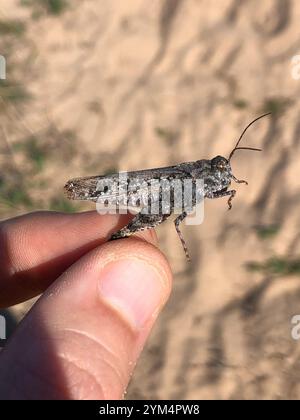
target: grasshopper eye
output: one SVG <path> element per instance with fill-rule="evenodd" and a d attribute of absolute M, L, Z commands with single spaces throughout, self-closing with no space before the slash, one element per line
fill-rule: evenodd
<path fill-rule="evenodd" d="M 219 162 L 217 165 L 217 167 L 219 170 L 223 170 L 227 167 L 226 166 L 223 162 Z"/>
<path fill-rule="evenodd" d="M 228 161 L 223 157 L 222 156 L 218 156 L 211 160 L 212 167 L 218 170 L 222 171 L 226 169 L 228 165 Z"/>

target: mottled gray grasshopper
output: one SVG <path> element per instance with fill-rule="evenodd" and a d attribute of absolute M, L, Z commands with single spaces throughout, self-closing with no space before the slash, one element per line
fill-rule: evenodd
<path fill-rule="evenodd" d="M 249 147 L 239 147 L 240 142 L 248 128 L 258 120 L 271 113 L 267 113 L 257 118 L 246 126 L 228 158 L 221 156 L 216 156 L 212 160 L 204 159 L 193 162 L 188 162 L 168 167 L 114 174 L 73 179 L 69 180 L 65 186 L 65 191 L 69 199 L 77 200 L 100 201 L 105 204 L 114 203 L 117 208 L 127 204 L 128 208 L 134 207 L 139 211 L 127 225 L 111 236 L 111 240 L 127 237 L 139 231 L 157 226 L 166 220 L 179 207 L 175 205 L 176 194 L 174 186 L 177 181 L 190 180 L 192 184 L 190 206 L 190 210 L 205 198 L 217 198 L 229 195 L 227 208 L 231 209 L 236 190 L 229 188 L 232 180 L 238 183 L 247 183 L 246 181 L 237 179 L 232 172 L 230 162 L 236 150 L 248 150 L 261 151 L 261 149 Z M 190 212 L 184 206 L 185 198 L 179 202 L 183 204 L 179 215 L 175 220 L 175 226 L 188 260 L 189 256 L 186 244 L 179 228 L 180 224 Z M 162 199 L 166 183 L 169 183 L 170 192 L 168 206 L 164 204 Z M 197 180 L 202 180 L 201 191 L 197 185 Z M 150 211 L 155 207 L 156 211 Z M 180 197 L 183 193 L 181 189 Z"/>

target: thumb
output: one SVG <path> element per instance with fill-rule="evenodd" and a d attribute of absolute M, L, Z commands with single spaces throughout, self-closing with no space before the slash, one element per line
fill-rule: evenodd
<path fill-rule="evenodd" d="M 137 359 L 159 312 L 169 296 L 171 285 L 171 273 L 167 262 L 159 250 L 152 245 L 140 239 L 131 238 L 118 241 L 110 242 L 89 252 L 72 266 L 48 289 L 21 323 L 17 332 L 0 355 L 0 398 L 23 399 L 120 399 L 124 394 Z"/>

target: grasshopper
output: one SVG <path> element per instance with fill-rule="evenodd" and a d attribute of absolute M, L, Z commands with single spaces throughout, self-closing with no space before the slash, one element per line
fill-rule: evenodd
<path fill-rule="evenodd" d="M 64 188 L 68 198 L 74 200 L 85 200 L 107 204 L 112 203 L 119 208 L 123 205 L 136 209 L 137 213 L 129 223 L 111 236 L 111 240 L 127 237 L 139 231 L 155 227 L 165 221 L 176 209 L 175 201 L 176 195 L 174 188 L 176 181 L 190 180 L 192 184 L 191 197 L 191 205 L 189 209 L 183 208 L 174 221 L 176 229 L 187 258 L 190 259 L 186 243 L 180 230 L 180 224 L 197 204 L 205 198 L 213 199 L 228 196 L 228 209 L 232 209 L 232 202 L 237 190 L 229 188 L 232 182 L 248 184 L 246 180 L 240 180 L 233 175 L 231 167 L 231 159 L 237 150 L 262 151 L 257 148 L 239 146 L 244 135 L 250 126 L 260 119 L 271 114 L 267 113 L 258 117 L 249 123 L 243 131 L 232 150 L 227 158 L 219 155 L 210 160 L 206 159 L 182 163 L 173 166 L 106 175 L 71 179 L 66 184 Z M 163 195 L 166 182 L 171 191 L 168 206 L 163 205 Z M 202 180 L 202 187 L 197 189 L 197 180 Z M 151 210 L 156 204 L 156 212 Z"/>

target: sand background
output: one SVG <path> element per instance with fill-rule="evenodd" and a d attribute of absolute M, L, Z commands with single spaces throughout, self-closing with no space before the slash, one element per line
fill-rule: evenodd
<path fill-rule="evenodd" d="M 1 217 L 5 218 L 39 208 L 72 211 L 93 207 L 70 203 L 63 198 L 62 187 L 68 178 L 120 170 L 130 170 L 163 166 L 229 153 L 244 126 L 261 113 L 272 110 L 272 117 L 261 121 L 246 134 L 245 144 L 263 148 L 263 153 L 240 152 L 235 155 L 232 164 L 235 176 L 249 180 L 249 186 L 239 185 L 232 212 L 227 211 L 226 199 L 208 201 L 205 206 L 205 220 L 201 226 L 184 226 L 183 230 L 192 255 L 192 263 L 187 263 L 172 223 L 167 223 L 157 229 L 162 248 L 168 257 L 175 276 L 174 290 L 141 358 L 128 391 L 128 398 L 300 398 L 300 343 L 291 339 L 291 318 L 300 312 L 300 230 L 299 196 L 300 133 L 299 104 L 300 84 L 292 62 L 293 56 L 300 54 L 300 2 L 295 0 L 240 1 L 236 0 L 131 0 L 71 1 L 61 11 L 41 6 L 35 1 L 0 0 L 0 53 L 7 58 L 7 82 L 0 86 L 0 119 Z M 11 309 L 10 313 L 18 319 L 29 309 L 31 302 Z"/>

